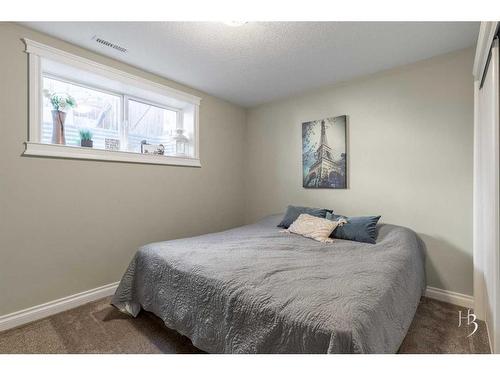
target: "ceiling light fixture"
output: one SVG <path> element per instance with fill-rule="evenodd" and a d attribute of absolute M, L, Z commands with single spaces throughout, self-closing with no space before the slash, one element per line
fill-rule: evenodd
<path fill-rule="evenodd" d="M 247 23 L 247 21 L 224 21 L 223 23 L 228 26 L 235 27 L 241 26 Z"/>

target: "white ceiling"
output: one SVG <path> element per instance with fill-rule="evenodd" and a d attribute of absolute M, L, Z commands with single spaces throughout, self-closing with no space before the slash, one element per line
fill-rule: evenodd
<path fill-rule="evenodd" d="M 474 45 L 477 39 L 479 23 L 457 22 L 250 22 L 238 27 L 213 22 L 30 22 L 24 24 L 32 28 L 190 86 L 243 106 L 249 107 L 326 85 L 417 61 Z M 127 48 L 128 52 L 124 54 L 100 45 L 93 40 L 94 35 Z"/>

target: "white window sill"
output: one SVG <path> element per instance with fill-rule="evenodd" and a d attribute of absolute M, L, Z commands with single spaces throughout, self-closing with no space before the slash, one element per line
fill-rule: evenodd
<path fill-rule="evenodd" d="M 25 142 L 26 148 L 23 155 L 59 158 L 94 160 L 135 163 L 151 164 L 171 165 L 193 167 L 201 167 L 199 159 L 172 156 L 152 155 L 148 155 L 130 152 L 118 151 L 112 151 L 90 148 L 62 145 L 36 143 L 32 142 Z"/>

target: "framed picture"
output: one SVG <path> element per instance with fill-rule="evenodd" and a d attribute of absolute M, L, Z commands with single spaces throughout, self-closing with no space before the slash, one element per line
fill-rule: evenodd
<path fill-rule="evenodd" d="M 144 141 L 142 142 L 141 143 L 141 153 L 144 154 L 164 155 L 165 149 L 165 147 L 161 144 L 148 144 Z"/>
<path fill-rule="evenodd" d="M 119 151 L 120 149 L 120 140 L 118 139 L 109 138 L 105 138 L 105 148 L 106 150 L 115 151 Z"/>
<path fill-rule="evenodd" d="M 347 115 L 306 122 L 302 123 L 302 148 L 303 170 L 303 188 L 316 188 L 347 189 L 347 146 L 346 137 Z"/>

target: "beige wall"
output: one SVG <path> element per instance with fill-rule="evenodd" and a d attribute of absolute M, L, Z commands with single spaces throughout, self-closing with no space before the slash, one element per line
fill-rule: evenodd
<path fill-rule="evenodd" d="M 427 247 L 427 285 L 472 295 L 472 173 L 473 151 L 473 81 L 472 77 L 473 49 L 467 49 L 404 67 L 262 106 L 247 112 L 247 152 L 245 173 L 247 222 L 265 215 L 283 211 L 287 204 L 294 204 L 327 207 L 346 215 L 382 214 L 382 221 L 409 227 L 419 233 Z M 348 115 L 348 160 L 349 188 L 345 190 L 315 190 L 302 188 L 301 151 L 301 122 L 338 115 Z"/>
<path fill-rule="evenodd" d="M 0 23 L 0 316 L 15 311 L 110 283 L 118 281 L 138 246 L 146 243 L 216 231 L 243 224 L 243 155 L 241 151 L 244 142 L 245 110 L 226 102 L 43 35 L 17 25 Z M 167 85 L 201 96 L 200 119 L 200 148 L 202 169 L 195 168 L 104 162 L 22 157 L 28 129 L 28 64 L 21 37 L 27 37 Z"/>

